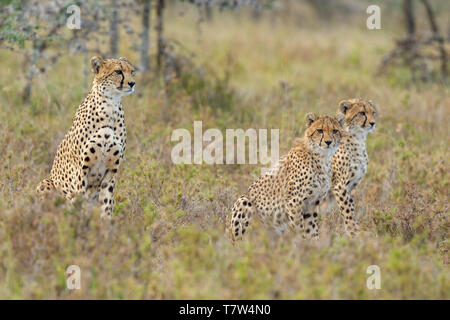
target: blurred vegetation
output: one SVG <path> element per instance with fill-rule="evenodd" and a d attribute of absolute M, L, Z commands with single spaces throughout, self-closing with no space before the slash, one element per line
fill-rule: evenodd
<path fill-rule="evenodd" d="M 85 94 L 82 71 L 85 61 L 83 55 L 67 53 L 34 84 L 29 106 L 23 103 L 21 95 L 26 78 L 22 71 L 22 60 L 12 52 L 1 50 L 0 99 L 0 211 L 0 298 L 9 299 L 317 299 L 448 299 L 450 290 L 448 193 L 449 187 L 449 87 L 443 83 L 411 83 L 408 69 L 400 68 L 378 77 L 373 76 L 380 57 L 391 49 L 393 39 L 403 31 L 392 12 L 382 21 L 383 31 L 367 31 L 365 24 L 365 9 L 348 20 L 323 23 L 309 15 L 311 8 L 304 2 L 284 14 L 285 7 L 276 7 L 256 20 L 242 18 L 249 16 L 245 11 L 214 12 L 214 19 L 198 24 L 198 10 L 187 4 L 171 5 L 166 8 L 165 37 L 177 62 L 168 67 L 167 75 L 181 73 L 168 79 L 144 73 L 139 76 L 136 95 L 124 98 L 128 135 L 128 144 L 116 191 L 116 205 L 113 224 L 100 221 L 99 210 L 80 200 L 71 206 L 57 195 L 41 203 L 34 194 L 37 183 L 48 174 L 57 145 L 69 128 L 75 111 Z M 280 154 L 287 152 L 302 131 L 306 112 L 335 113 L 339 100 L 351 97 L 371 98 L 379 107 L 377 130 L 368 137 L 369 169 L 355 197 L 357 218 L 365 231 L 355 240 L 345 238 L 337 208 L 321 218 L 321 239 L 316 242 L 303 241 L 300 235 L 290 234 L 281 237 L 257 224 L 242 243 L 233 247 L 224 234 L 224 219 L 228 209 L 259 172 L 259 166 L 245 165 L 172 165 L 170 133 L 177 128 L 193 129 L 193 120 L 203 120 L 203 128 L 280 128 Z M 73 263 L 81 267 L 82 290 L 68 291 L 65 282 L 65 269 Z M 132 61 L 139 60 L 133 36 L 122 30 L 118 52 Z M 374 264 L 381 268 L 381 290 L 368 290 L 366 268 Z M 305 15 L 306 20 L 289 18 L 295 12 Z M 150 56 L 156 57 L 156 46 L 151 46 Z M 394 1 L 383 1 L 383 6 L 395 5 Z"/>

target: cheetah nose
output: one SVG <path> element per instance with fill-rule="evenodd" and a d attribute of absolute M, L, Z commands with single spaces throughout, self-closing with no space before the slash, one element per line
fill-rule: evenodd
<path fill-rule="evenodd" d="M 374 126 L 376 122 L 369 122 L 369 124 L 373 127 Z"/>
<path fill-rule="evenodd" d="M 332 142 L 333 141 L 328 140 L 324 142 L 329 146 Z"/>
<path fill-rule="evenodd" d="M 135 84 L 135 82 L 128 82 L 128 85 L 132 88 Z"/>

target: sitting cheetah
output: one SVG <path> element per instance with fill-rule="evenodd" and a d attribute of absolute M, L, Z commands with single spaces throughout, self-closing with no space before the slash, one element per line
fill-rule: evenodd
<path fill-rule="evenodd" d="M 299 227 L 306 233 L 302 234 L 309 239 L 318 236 L 317 212 L 316 208 L 321 198 L 327 195 L 331 182 L 331 158 L 337 149 L 340 141 L 343 130 L 337 119 L 329 116 L 317 116 L 309 113 L 306 117 L 306 130 L 303 138 L 299 140 L 286 156 L 282 158 L 274 172 L 260 176 L 249 188 L 247 194 L 240 197 L 235 203 L 227 218 L 227 228 L 233 240 L 242 238 L 253 216 L 257 215 L 262 221 L 273 225 L 277 231 L 282 232 L 289 226 L 295 229 Z"/>
<path fill-rule="evenodd" d="M 79 107 L 74 118 L 72 127 L 58 147 L 49 178 L 43 180 L 37 187 L 37 192 L 43 198 L 45 194 L 55 189 L 63 194 L 67 199 L 71 200 L 78 194 L 82 194 L 86 197 L 100 202 L 102 210 L 101 216 L 111 218 L 114 205 L 113 191 L 115 186 L 116 176 L 126 145 L 126 132 L 124 112 L 121 102 L 121 98 L 134 92 L 134 82 L 135 71 L 133 66 L 126 58 L 112 59 L 103 59 L 99 57 L 93 57 L 91 61 L 94 77 L 92 89 Z"/>
<path fill-rule="evenodd" d="M 329 199 L 332 200 L 332 192 L 338 204 L 345 223 L 345 232 L 351 237 L 355 236 L 359 230 L 358 224 L 354 221 L 354 202 L 352 194 L 356 186 L 360 183 L 366 172 L 368 163 L 368 156 L 366 150 L 366 136 L 375 129 L 376 123 L 376 109 L 372 101 L 366 101 L 359 99 L 350 99 L 339 102 L 339 112 L 345 116 L 342 122 L 344 130 L 348 133 L 342 139 L 338 149 L 332 159 L 332 187 L 329 193 Z M 323 209 L 327 207 L 327 203 L 325 201 Z"/>

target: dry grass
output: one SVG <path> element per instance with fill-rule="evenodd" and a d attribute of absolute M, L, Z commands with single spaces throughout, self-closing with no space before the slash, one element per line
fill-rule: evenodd
<path fill-rule="evenodd" d="M 381 55 L 390 49 L 392 39 L 387 30 L 370 32 L 362 25 L 310 30 L 264 21 L 257 24 L 225 17 L 203 27 L 201 36 L 195 33 L 195 21 L 189 15 L 168 20 L 168 36 L 181 42 L 196 54 L 197 65 L 207 64 L 220 80 L 230 74 L 229 84 L 212 81 L 204 83 L 193 76 L 173 85 L 172 97 L 166 97 L 158 81 L 137 84 L 139 93 L 124 100 L 129 136 L 126 156 L 116 191 L 116 210 L 113 224 L 101 222 L 98 210 L 80 202 L 70 206 L 57 196 L 40 203 L 33 193 L 37 183 L 48 174 L 57 144 L 69 127 L 74 113 L 84 95 L 82 84 L 82 57 L 68 56 L 36 84 L 31 107 L 20 103 L 20 60 L 15 56 L 1 51 L 0 98 L 0 259 L 0 298 L 55 298 L 59 299 L 142 298 L 213 298 L 296 299 L 311 298 L 350 299 L 449 298 L 449 223 L 448 208 L 449 172 L 449 87 L 441 84 L 409 85 L 405 69 L 374 79 L 373 73 Z M 223 222 L 227 209 L 259 172 L 259 165 L 221 166 L 172 165 L 170 135 L 174 128 L 192 129 L 194 120 L 203 120 L 203 128 L 280 128 L 280 154 L 286 152 L 302 131 L 305 112 L 334 113 L 339 100 L 357 96 L 370 98 L 379 105 L 380 115 L 376 131 L 368 137 L 369 169 L 356 197 L 357 218 L 366 231 L 356 240 L 345 238 L 336 208 L 330 214 L 321 216 L 322 237 L 316 244 L 302 241 L 300 236 L 289 234 L 281 238 L 262 228 L 255 227 L 247 239 L 235 248 L 225 237 Z M 82 272 L 82 290 L 68 291 L 65 285 L 65 268 L 72 264 L 80 265 Z M 381 267 L 382 290 L 366 289 L 366 268 L 373 263 Z M 124 43 L 120 53 L 135 61 L 138 57 Z"/>

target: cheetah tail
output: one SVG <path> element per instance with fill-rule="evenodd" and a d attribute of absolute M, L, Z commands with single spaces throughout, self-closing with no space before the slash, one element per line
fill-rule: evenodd
<path fill-rule="evenodd" d="M 40 195 L 41 201 L 45 196 L 45 194 L 50 192 L 55 188 L 52 180 L 48 178 L 46 179 L 45 179 L 37 186 L 36 191 L 37 194 Z"/>

